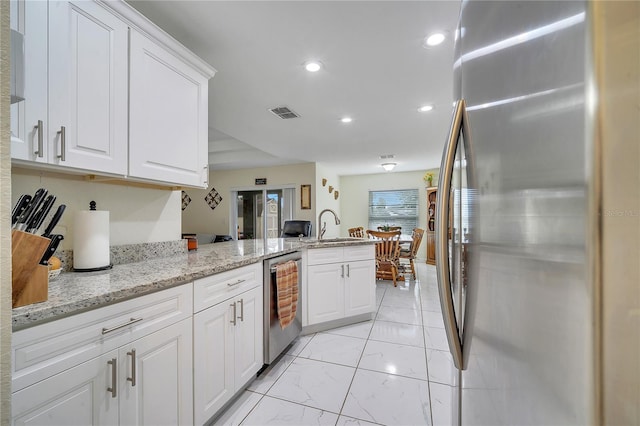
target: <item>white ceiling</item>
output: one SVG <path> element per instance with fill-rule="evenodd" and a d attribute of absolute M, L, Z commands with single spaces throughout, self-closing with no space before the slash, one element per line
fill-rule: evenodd
<path fill-rule="evenodd" d="M 453 37 L 460 6 L 458 1 L 231 1 L 137 0 L 129 3 L 218 70 L 209 87 L 209 159 L 211 169 L 218 170 L 309 162 L 319 162 L 334 169 L 338 175 L 382 173 L 380 155 L 394 154 L 395 171 L 412 171 L 438 167 L 449 124 L 452 101 L 452 75 Z M 423 38 L 435 31 L 446 31 L 448 36 L 443 45 L 427 49 L 423 48 Z M 287 106 L 302 117 L 283 121 L 267 110 L 278 106 Z M 311 59 L 321 60 L 324 68 L 316 74 L 304 71 L 303 63 Z M 424 104 L 434 104 L 436 109 L 427 113 L 418 113 L 417 108 Z M 346 114 L 354 119 L 352 123 L 342 124 L 339 119 Z"/>

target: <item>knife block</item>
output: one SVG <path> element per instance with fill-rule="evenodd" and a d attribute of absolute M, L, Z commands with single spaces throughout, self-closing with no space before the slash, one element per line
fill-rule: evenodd
<path fill-rule="evenodd" d="M 16 230 L 12 230 L 12 307 L 14 308 L 48 300 L 48 266 L 39 264 L 40 260 L 49 246 L 50 240 L 40 236 Z"/>

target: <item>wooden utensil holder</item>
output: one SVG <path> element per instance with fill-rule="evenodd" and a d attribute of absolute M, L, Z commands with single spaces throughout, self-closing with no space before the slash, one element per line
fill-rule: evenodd
<path fill-rule="evenodd" d="M 12 230 L 12 307 L 14 308 L 48 300 L 48 266 L 39 264 L 40 260 L 49 246 L 50 240 L 40 236 L 16 230 Z"/>

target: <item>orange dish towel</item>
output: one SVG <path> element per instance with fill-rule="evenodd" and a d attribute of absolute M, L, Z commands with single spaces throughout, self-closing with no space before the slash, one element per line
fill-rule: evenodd
<path fill-rule="evenodd" d="M 298 297 L 298 272 L 296 262 L 292 260 L 276 265 L 276 279 L 277 301 L 277 311 L 280 324 L 282 329 L 286 328 L 293 321 L 296 316 Z"/>

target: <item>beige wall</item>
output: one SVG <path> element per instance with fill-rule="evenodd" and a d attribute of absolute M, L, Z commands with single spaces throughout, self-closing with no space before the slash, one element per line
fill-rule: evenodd
<path fill-rule="evenodd" d="M 72 249 L 74 212 L 81 210 L 89 210 L 89 201 L 96 200 L 98 210 L 106 210 L 110 212 L 110 245 L 116 245 L 168 241 L 181 239 L 181 222 L 180 191 L 173 191 L 166 189 L 154 189 L 85 181 L 80 177 L 26 169 L 13 169 L 12 176 L 12 200 L 13 204 L 22 193 L 34 193 L 37 188 L 43 187 L 58 198 L 54 208 L 63 203 L 67 205 L 63 218 L 56 228 L 56 232 L 66 236 L 61 245 L 62 249 Z"/>
<path fill-rule="evenodd" d="M 10 135 L 9 105 L 10 101 L 9 90 L 10 83 L 9 62 L 10 43 L 9 32 L 9 2 L 1 0 L 0 5 L 0 425 L 10 424 L 11 398 L 11 357 L 10 353 L 11 341 L 11 258 L 10 222 L 11 206 L 10 200 L 11 190 Z"/>
<path fill-rule="evenodd" d="M 341 206 L 345 199 L 341 187 L 341 179 L 331 168 L 323 164 L 317 163 L 316 168 L 315 185 L 317 190 L 315 198 L 316 212 L 314 223 L 314 233 L 317 237 L 319 231 L 323 223 L 317 223 L 317 215 L 321 213 L 324 209 L 330 209 L 334 211 L 342 221 Z M 326 231 L 323 238 L 329 238 L 341 236 L 341 225 L 336 225 L 333 215 L 329 212 L 323 215 L 322 220 L 326 225 Z M 338 191 L 338 199 L 335 199 L 335 191 Z M 322 185 L 323 179 L 326 179 L 326 185 Z M 331 186 L 333 191 L 328 192 Z"/>
<path fill-rule="evenodd" d="M 591 182 L 594 191 L 602 194 L 600 215 L 601 249 L 601 272 L 597 268 L 600 259 L 596 256 L 593 262 L 596 276 L 600 272 L 601 280 L 602 332 L 600 345 L 601 367 L 602 416 L 597 423 L 611 425 L 640 425 L 640 262 L 640 150 L 639 138 L 640 130 L 640 30 L 640 2 L 593 2 L 595 42 L 596 81 L 599 101 L 596 118 L 598 125 L 595 131 L 595 169 L 601 166 L 601 179 Z"/>
<path fill-rule="evenodd" d="M 230 234 L 229 223 L 231 197 L 230 192 L 235 189 L 250 190 L 260 190 L 280 186 L 295 185 L 294 219 L 305 220 L 313 220 L 315 209 L 313 200 L 316 188 L 314 184 L 315 168 L 313 163 L 299 164 L 265 168 L 216 171 L 211 171 L 209 177 L 209 188 L 205 190 L 185 189 L 192 201 L 182 213 L 182 233 Z M 302 210 L 300 206 L 300 188 L 301 184 L 312 184 L 312 210 Z M 204 197 L 214 188 L 222 196 L 222 202 L 213 210 L 206 204 Z M 267 186 L 255 185 L 255 178 L 267 178 Z"/>
<path fill-rule="evenodd" d="M 423 179 L 425 171 L 416 171 L 412 172 L 392 172 L 377 174 L 346 176 L 342 176 L 340 180 L 341 218 L 341 234 L 346 237 L 348 228 L 360 226 L 367 228 L 368 224 L 368 193 L 372 190 L 385 190 L 418 189 L 420 202 L 419 207 L 419 220 L 418 227 L 426 230 L 426 200 L 425 183 Z M 417 256 L 421 259 L 426 259 L 426 239 L 424 238 Z M 434 185 L 437 184 L 437 170 L 429 170 L 435 173 Z"/>

